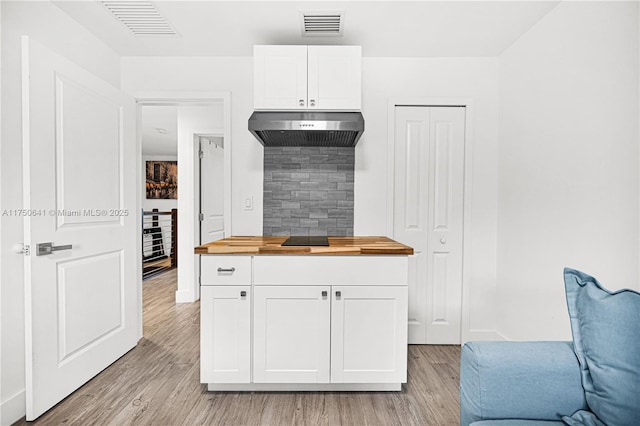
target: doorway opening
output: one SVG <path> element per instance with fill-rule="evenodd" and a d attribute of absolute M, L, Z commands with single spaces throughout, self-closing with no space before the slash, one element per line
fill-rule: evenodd
<path fill-rule="evenodd" d="M 222 224 L 222 234 L 231 235 L 230 199 L 231 195 L 230 142 L 230 94 L 226 92 L 204 93 L 177 93 L 148 94 L 137 98 L 140 125 L 138 130 L 139 144 L 139 200 L 140 211 L 147 211 L 152 228 L 155 220 L 161 229 L 163 211 L 168 217 L 174 208 L 178 211 L 173 213 L 171 225 L 178 232 L 160 232 L 165 251 L 169 244 L 175 246 L 175 264 L 178 270 L 171 273 L 177 276 L 175 287 L 175 303 L 193 302 L 199 299 L 199 258 L 194 253 L 194 247 L 201 242 L 200 221 L 200 192 L 209 189 L 209 185 L 200 185 L 199 149 L 193 141 L 209 141 L 219 149 L 216 159 L 217 163 L 215 192 L 217 198 L 221 199 L 215 212 Z M 177 198 L 150 201 L 147 197 L 147 160 L 176 161 L 177 176 L 175 191 Z M 145 135 L 150 133 L 155 136 L 174 133 L 174 151 L 155 152 L 156 158 L 150 158 L 150 152 L 145 146 Z M 165 121 L 146 120 L 151 113 L 165 114 Z M 144 250 L 144 237 L 141 230 L 139 247 Z M 142 285 L 139 291 L 139 306 L 142 313 Z M 142 336 L 142 314 L 140 320 L 140 336 Z M 168 190 L 163 192 L 154 186 L 162 194 L 168 194 Z M 157 208 L 159 212 L 153 212 L 153 208 Z M 144 255 L 141 249 L 140 258 Z"/>
<path fill-rule="evenodd" d="M 142 162 L 145 180 L 141 195 L 142 210 L 141 214 L 142 232 L 142 280 L 147 279 L 177 267 L 177 249 L 178 233 L 177 221 L 178 207 L 177 128 L 178 106 L 142 106 L 140 118 Z"/>

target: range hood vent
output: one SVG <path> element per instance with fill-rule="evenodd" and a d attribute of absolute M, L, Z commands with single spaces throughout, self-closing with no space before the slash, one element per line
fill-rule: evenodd
<path fill-rule="evenodd" d="M 256 111 L 250 116 L 248 130 L 265 146 L 303 146 L 326 147 L 354 147 L 364 131 L 364 118 L 360 112 L 282 112 Z"/>

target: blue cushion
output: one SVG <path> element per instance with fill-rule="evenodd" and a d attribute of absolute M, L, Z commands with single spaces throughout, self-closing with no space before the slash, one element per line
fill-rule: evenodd
<path fill-rule="evenodd" d="M 587 408 L 581 383 L 580 367 L 575 355 L 571 342 L 497 342 L 467 342 L 461 350 L 460 383 L 461 425 L 466 426 L 473 422 L 488 419 L 532 419 L 561 421 L 561 414 L 569 414 Z"/>
<path fill-rule="evenodd" d="M 500 420 L 485 420 L 472 423 L 471 426 L 564 426 L 564 423 L 560 421 L 529 420 L 513 419 L 502 419 Z"/>
<path fill-rule="evenodd" d="M 640 422 L 640 293 L 627 289 L 611 292 L 605 289 L 595 278 L 576 270 L 565 268 L 564 273 L 565 287 L 575 351 L 581 368 L 582 382 L 588 407 L 599 420 L 609 426 L 638 426 Z"/>

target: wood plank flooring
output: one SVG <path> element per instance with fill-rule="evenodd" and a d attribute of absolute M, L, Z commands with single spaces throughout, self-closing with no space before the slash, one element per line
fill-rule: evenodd
<path fill-rule="evenodd" d="M 136 347 L 78 390 L 34 422 L 19 421 L 15 425 L 156 425 L 160 426 L 187 425 L 310 425 L 353 426 L 426 425 L 459 425 L 459 346 L 409 346 L 409 378 L 402 392 L 302 392 L 261 393 L 207 392 L 205 385 L 199 384 L 199 303 L 175 305 L 176 269 L 144 281 L 144 337 Z"/>

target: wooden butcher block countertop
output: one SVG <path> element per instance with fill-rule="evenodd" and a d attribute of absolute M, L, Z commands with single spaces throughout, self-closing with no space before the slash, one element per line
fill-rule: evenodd
<path fill-rule="evenodd" d="M 280 246 L 288 238 L 284 236 L 235 236 L 204 244 L 195 248 L 195 254 L 257 254 L 318 255 L 412 255 L 414 249 L 386 237 L 376 236 L 334 237 L 328 237 L 330 246 Z"/>

